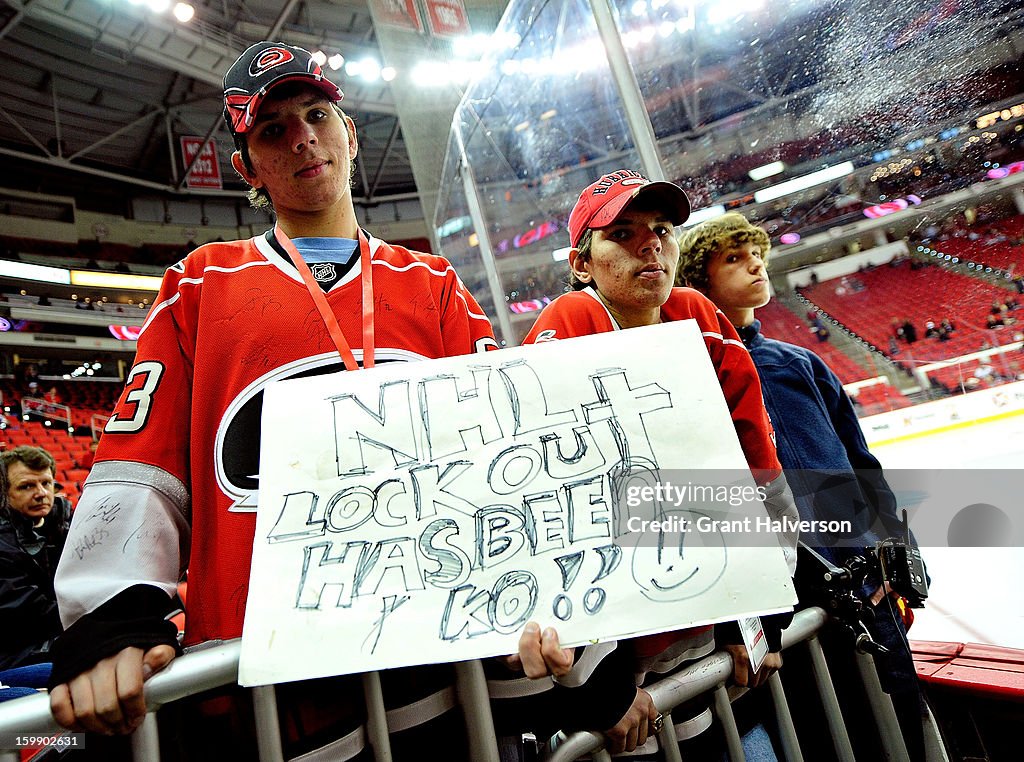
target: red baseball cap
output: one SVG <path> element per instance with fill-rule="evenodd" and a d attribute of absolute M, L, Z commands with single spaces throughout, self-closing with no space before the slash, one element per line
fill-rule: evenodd
<path fill-rule="evenodd" d="M 251 129 L 261 103 L 271 88 L 288 81 L 304 81 L 322 91 L 329 101 L 336 102 L 342 100 L 343 94 L 339 87 L 324 76 L 321 67 L 307 50 L 279 42 L 263 41 L 250 46 L 230 67 L 224 77 L 224 87 L 225 119 L 233 135 L 244 134 Z"/>
<path fill-rule="evenodd" d="M 645 197 L 657 196 L 669 213 L 669 220 L 676 225 L 682 224 L 690 216 L 690 204 L 685 193 L 679 186 L 667 181 L 651 181 L 635 171 L 624 169 L 606 174 L 583 191 L 570 214 L 568 225 L 571 246 L 576 248 L 585 230 L 592 228 L 603 228 L 612 224 L 627 206 L 641 195 Z"/>

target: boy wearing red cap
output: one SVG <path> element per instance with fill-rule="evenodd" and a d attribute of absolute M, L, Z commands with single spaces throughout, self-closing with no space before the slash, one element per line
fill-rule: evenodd
<path fill-rule="evenodd" d="M 175 657 L 176 631 L 167 619 L 178 580 L 187 568 L 189 581 L 185 645 L 240 637 L 247 597 L 259 472 L 260 413 L 264 386 L 282 379 L 397 362 L 465 354 L 495 346 L 489 321 L 446 260 L 393 246 L 359 230 L 349 182 L 358 148 L 354 123 L 337 105 L 343 95 L 306 50 L 276 42 L 260 42 L 244 51 L 224 78 L 225 120 L 237 146 L 231 163 L 251 187 L 253 204 L 271 203 L 276 216 L 274 229 L 248 240 L 206 244 L 169 269 L 139 339 L 135 364 L 101 442 L 71 530 L 71 534 L 55 583 L 65 631 L 55 648 L 51 703 L 56 719 L 65 726 L 101 733 L 131 733 L 145 716 L 142 680 Z"/>
<path fill-rule="evenodd" d="M 691 288 L 673 288 L 679 251 L 674 228 L 689 217 L 690 206 L 683 190 L 669 182 L 651 182 L 633 170 L 620 170 L 605 175 L 582 192 L 569 217 L 571 291 L 559 297 L 544 309 L 523 344 L 557 340 L 677 320 L 696 319 L 717 374 L 742 448 L 756 481 L 767 488 L 766 506 L 773 515 L 796 517 L 796 508 L 777 459 L 771 425 L 764 406 L 756 369 L 730 321 L 704 296 Z M 613 654 L 625 645 L 601 644 L 604 653 L 596 659 L 575 658 L 577 654 L 559 647 L 556 630 L 529 624 L 521 640 L 519 658 L 527 677 L 553 676 L 576 686 L 590 680 L 601 685 L 601 702 L 614 706 L 623 719 L 605 731 L 612 752 L 643 746 L 657 712 L 646 693 L 620 677 L 618 690 L 611 696 L 609 671 L 622 672 L 623 654 Z M 638 681 L 648 672 L 663 673 L 714 651 L 715 634 L 710 626 L 634 639 L 628 643 Z M 734 622 L 718 627 L 718 637 L 734 655 L 736 681 L 741 685 L 759 686 L 780 664 L 780 620 L 764 623 L 771 651 L 758 673 L 751 670 Z M 698 734 L 710 724 L 710 712 L 701 712 L 689 726 Z M 791 572 L 795 567 L 795 537 L 790 537 L 785 549 Z"/>

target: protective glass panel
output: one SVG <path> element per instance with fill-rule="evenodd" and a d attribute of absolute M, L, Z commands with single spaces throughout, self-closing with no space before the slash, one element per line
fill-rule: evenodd
<path fill-rule="evenodd" d="M 1024 18 L 1014 4 L 963 2 L 904 4 L 798 0 L 786 3 L 611 0 L 618 30 L 650 119 L 665 176 L 686 188 L 695 209 L 690 225 L 732 209 L 769 232 L 773 300 L 756 312 L 767 335 L 807 347 L 826 360 L 850 392 L 861 416 L 896 410 L 921 402 L 999 387 L 1024 378 L 1020 354 L 1024 295 L 1024 85 L 1019 64 Z M 481 203 L 482 227 L 490 242 L 516 341 L 528 329 L 540 307 L 564 288 L 565 263 L 552 261 L 551 251 L 566 245 L 565 218 L 580 189 L 604 172 L 620 167 L 641 168 L 588 2 L 572 1 L 540 5 L 512 2 L 497 32 L 509 46 L 486 63 L 460 104 L 455 122 Z M 441 205 L 434 224 L 439 229 L 464 212 Z M 453 244 L 454 232 L 441 241 L 445 254 Z"/>
<path fill-rule="evenodd" d="M 456 113 L 453 130 L 458 130 L 476 186 L 512 330 L 511 343 L 518 343 L 532 324 L 540 308 L 565 290 L 567 264 L 552 253 L 569 245 L 565 228 L 568 213 L 583 187 L 608 170 L 637 166 L 637 159 L 588 2 L 582 0 L 538 4 L 514 3 L 509 6 L 495 36 L 496 44 L 513 43 L 479 65 L 486 70 L 470 85 Z M 443 254 L 467 245 L 475 228 L 452 231 L 461 212 L 458 204 L 441 202 L 434 222 Z M 447 163 L 444 186 L 462 185 L 453 173 L 460 162 L 453 160 Z M 458 152 L 457 140 L 448 149 Z"/>

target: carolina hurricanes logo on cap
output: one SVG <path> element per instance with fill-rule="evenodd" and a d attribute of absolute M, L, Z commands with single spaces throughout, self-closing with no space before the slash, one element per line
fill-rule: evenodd
<path fill-rule="evenodd" d="M 252 108 L 253 103 L 258 101 L 258 94 L 251 94 L 240 91 L 225 94 L 225 101 L 232 124 L 232 129 L 236 132 L 246 132 L 253 124 L 255 115 Z"/>
<path fill-rule="evenodd" d="M 649 181 L 639 173 L 632 170 L 621 170 L 616 172 L 606 174 L 595 183 L 591 192 L 591 196 L 596 196 L 603 195 L 616 186 L 620 187 L 645 184 Z"/>
<path fill-rule="evenodd" d="M 266 50 L 253 60 L 249 68 L 249 74 L 253 77 L 258 77 L 270 69 L 293 60 L 294 56 L 290 51 L 279 47 L 274 47 Z"/>

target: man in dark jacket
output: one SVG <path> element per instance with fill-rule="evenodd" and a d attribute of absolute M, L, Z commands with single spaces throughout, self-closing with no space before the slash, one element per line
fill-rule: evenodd
<path fill-rule="evenodd" d="M 53 586 L 53 578 L 70 522 L 70 510 L 66 499 L 55 499 L 54 484 L 55 461 L 47 451 L 36 447 L 20 446 L 0 454 L 0 610 L 0 670 L 49 660 L 48 653 L 52 640 L 62 631 Z"/>

